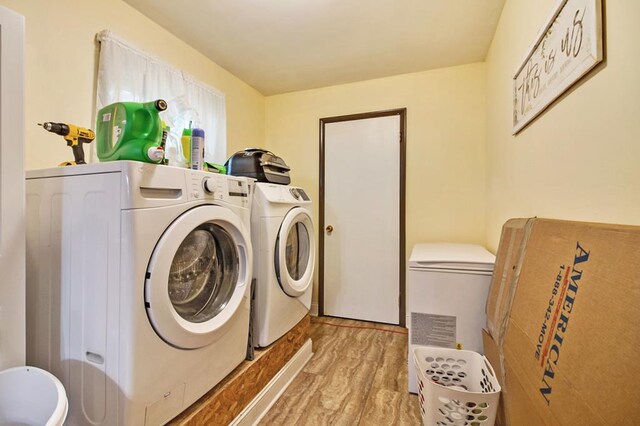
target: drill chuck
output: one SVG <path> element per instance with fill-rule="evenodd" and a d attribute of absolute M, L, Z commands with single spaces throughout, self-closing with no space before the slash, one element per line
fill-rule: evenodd
<path fill-rule="evenodd" d="M 42 125 L 44 129 L 48 131 L 59 135 L 64 136 L 68 135 L 70 130 L 68 125 L 61 123 L 46 122 Z"/>

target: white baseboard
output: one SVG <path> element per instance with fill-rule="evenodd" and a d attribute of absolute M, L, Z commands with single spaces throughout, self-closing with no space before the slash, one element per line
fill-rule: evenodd
<path fill-rule="evenodd" d="M 243 426 L 256 425 L 279 398 L 286 389 L 304 367 L 313 355 L 312 348 L 312 343 L 309 338 L 298 351 L 272 379 L 249 404 L 230 424 L 230 426 Z"/>
<path fill-rule="evenodd" d="M 313 316 L 317 317 L 318 315 L 318 304 L 311 304 L 310 309 L 310 315 Z"/>

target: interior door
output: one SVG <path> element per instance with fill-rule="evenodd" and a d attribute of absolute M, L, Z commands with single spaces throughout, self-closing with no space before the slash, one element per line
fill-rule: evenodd
<path fill-rule="evenodd" d="M 405 109 L 326 119 L 321 121 L 321 218 L 320 312 L 325 315 L 404 325 L 404 131 Z"/>
<path fill-rule="evenodd" d="M 0 269 L 2 276 L 0 288 L 0 370 L 25 364 L 25 216 L 24 136 L 24 18 L 8 9 L 0 6 L 0 195 Z"/>

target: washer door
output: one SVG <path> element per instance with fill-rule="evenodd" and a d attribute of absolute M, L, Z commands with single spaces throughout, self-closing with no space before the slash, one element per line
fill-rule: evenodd
<path fill-rule="evenodd" d="M 200 348 L 216 340 L 241 304 L 247 286 L 251 277 L 250 240 L 243 228 L 238 216 L 225 207 L 206 205 L 189 210 L 175 220 L 163 234 L 153 252 L 147 271 L 145 285 L 145 304 L 150 321 L 157 334 L 168 343 L 179 348 Z"/>
<path fill-rule="evenodd" d="M 278 280 L 284 292 L 291 297 L 299 297 L 312 285 L 313 271 L 315 263 L 315 242 L 312 221 L 307 212 L 303 208 L 297 207 L 288 212 L 281 225 L 275 247 L 275 269 Z"/>

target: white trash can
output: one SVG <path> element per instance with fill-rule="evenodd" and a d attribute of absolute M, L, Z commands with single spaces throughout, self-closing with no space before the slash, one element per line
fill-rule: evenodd
<path fill-rule="evenodd" d="M 25 366 L 8 369 L 0 372 L 0 426 L 6 425 L 35 426 L 62 426 L 66 418 L 68 409 L 68 402 L 64 387 L 58 379 L 50 373 L 38 368 Z"/>

